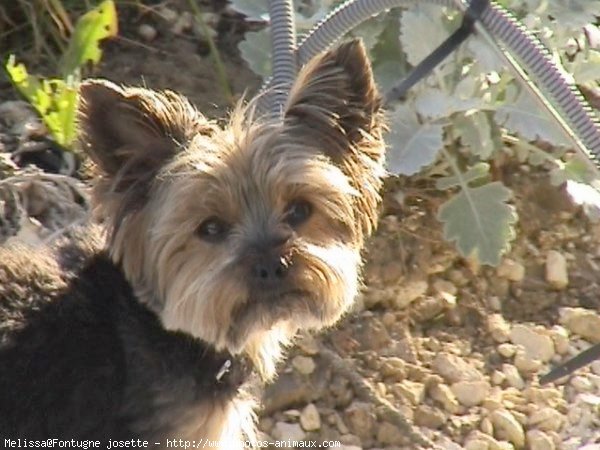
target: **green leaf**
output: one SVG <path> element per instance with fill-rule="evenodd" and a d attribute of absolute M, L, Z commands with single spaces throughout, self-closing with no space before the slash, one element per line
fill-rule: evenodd
<path fill-rule="evenodd" d="M 443 128 L 442 124 L 420 123 L 415 112 L 405 104 L 398 107 L 390 116 L 390 123 L 393 124 L 386 140 L 391 145 L 386 158 L 388 170 L 395 174 L 412 175 L 418 172 L 421 168 L 434 162 L 438 153 L 443 147 Z"/>
<path fill-rule="evenodd" d="M 511 102 L 509 98 L 502 106 L 498 107 L 496 114 L 496 119 L 498 123 L 504 126 L 509 130 L 531 141 L 540 139 L 556 145 L 571 145 L 571 142 L 567 136 L 560 128 L 555 121 L 528 93 L 524 88 L 515 100 Z"/>
<path fill-rule="evenodd" d="M 436 189 L 443 190 L 459 186 L 463 184 L 467 185 L 472 182 L 488 176 L 490 165 L 484 162 L 480 162 L 469 168 L 466 173 L 444 177 L 440 178 L 436 180 Z"/>
<path fill-rule="evenodd" d="M 238 46 L 242 56 L 252 71 L 256 74 L 266 78 L 271 75 L 271 41 L 268 29 L 264 29 L 256 32 L 249 32 L 245 34 L 245 38 Z"/>
<path fill-rule="evenodd" d="M 449 116 L 456 112 L 465 111 L 472 109 L 485 107 L 482 100 L 478 98 L 469 97 L 463 98 L 443 90 L 436 88 L 428 88 L 419 93 L 415 101 L 415 105 L 419 114 L 434 119 L 444 118 Z"/>
<path fill-rule="evenodd" d="M 499 182 L 495 182 L 474 188 L 468 187 L 463 188 L 460 193 L 443 204 L 438 211 L 438 219 L 444 223 L 444 236 L 446 240 L 456 242 L 457 249 L 465 257 L 475 254 L 481 263 L 495 266 L 499 264 L 501 256 L 509 247 L 510 241 L 514 238 L 515 232 L 514 228 L 517 218 L 514 208 L 505 202 L 511 197 L 511 191 Z"/>
<path fill-rule="evenodd" d="M 597 82 L 600 78 L 600 51 L 594 50 L 590 50 L 586 58 L 582 53 L 577 53 L 574 64 L 571 70 L 577 83 L 582 84 L 590 82 Z"/>
<path fill-rule="evenodd" d="M 116 36 L 118 31 L 118 25 L 116 9 L 113 0 L 105 0 L 99 5 L 82 16 L 78 21 L 74 32 L 71 38 L 67 49 L 61 60 L 61 72 L 65 78 L 89 61 L 96 64 L 101 60 L 101 50 L 99 46 L 100 41 L 109 37 Z"/>
<path fill-rule="evenodd" d="M 582 27 L 590 23 L 595 23 L 596 17 L 600 15 L 600 3 L 596 0 L 553 0 L 543 4 L 547 5 L 547 14 L 560 21 L 561 26 L 566 27 L 577 28 Z"/>
<path fill-rule="evenodd" d="M 35 76 L 29 75 L 23 63 L 16 64 L 14 56 L 10 56 L 6 66 L 6 70 L 15 86 L 38 112 L 47 128 L 53 136 L 56 142 L 67 148 L 71 146 L 76 136 L 75 125 L 75 119 L 78 99 L 77 82 L 73 77 L 69 77 L 67 81 L 60 79 L 45 79 L 41 80 Z"/>
<path fill-rule="evenodd" d="M 386 13 L 382 13 L 365 21 L 355 28 L 349 33 L 349 36 L 362 38 L 365 46 L 370 52 L 377 43 L 388 22 L 385 19 Z"/>
<path fill-rule="evenodd" d="M 457 116 L 453 121 L 454 129 L 456 133 L 461 140 L 462 144 L 470 148 L 471 152 L 480 158 L 485 160 L 489 159 L 495 149 L 495 143 L 492 137 L 492 127 L 489 119 L 486 113 L 482 111 L 478 111 L 472 114 L 462 115 Z"/>
<path fill-rule="evenodd" d="M 425 5 L 420 2 L 411 9 L 403 12 L 400 20 L 401 42 L 409 63 L 414 66 L 418 64 L 449 36 L 449 34 L 443 25 L 442 13 L 442 9 L 437 6 L 429 5 Z M 437 67 L 445 66 L 449 61 L 453 64 L 452 58 L 448 58 Z"/>

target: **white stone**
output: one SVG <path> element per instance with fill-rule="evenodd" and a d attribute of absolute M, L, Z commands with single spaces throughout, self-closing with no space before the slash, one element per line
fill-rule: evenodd
<path fill-rule="evenodd" d="M 488 394 L 491 387 L 487 381 L 460 381 L 451 385 L 451 390 L 456 397 L 459 403 L 467 407 L 475 406 L 481 404 Z"/>
<path fill-rule="evenodd" d="M 497 268 L 497 275 L 500 277 L 508 279 L 508 280 L 517 282 L 522 281 L 525 275 L 525 267 L 520 263 L 506 257 Z"/>
<path fill-rule="evenodd" d="M 496 342 L 501 343 L 507 342 L 510 338 L 510 326 L 501 314 L 497 313 L 488 316 L 487 321 L 487 328 L 492 337 Z"/>
<path fill-rule="evenodd" d="M 149 42 L 153 41 L 156 37 L 157 36 L 157 32 L 156 28 L 151 25 L 147 24 L 142 24 L 138 27 L 137 31 L 138 35 L 144 40 L 148 42 Z"/>
<path fill-rule="evenodd" d="M 542 431 L 534 429 L 527 431 L 526 435 L 526 439 L 528 444 L 529 450 L 555 450 L 555 445 L 553 441 L 547 434 Z"/>
<path fill-rule="evenodd" d="M 506 379 L 506 377 L 504 373 L 498 370 L 494 370 L 490 377 L 491 383 L 496 386 L 498 386 L 502 384 Z"/>
<path fill-rule="evenodd" d="M 429 387 L 429 395 L 435 400 L 440 403 L 446 411 L 452 414 L 458 413 L 460 406 L 454 394 L 448 385 L 439 383 Z"/>
<path fill-rule="evenodd" d="M 458 356 L 446 353 L 438 353 L 432 362 L 432 370 L 443 377 L 447 382 L 452 383 L 460 381 L 479 381 L 483 379 L 481 373 L 475 369 L 472 365 Z"/>
<path fill-rule="evenodd" d="M 546 280 L 554 289 L 565 289 L 568 285 L 568 277 L 567 262 L 565 256 L 561 253 L 552 249 L 546 256 Z"/>
<path fill-rule="evenodd" d="M 423 402 L 425 395 L 425 385 L 422 383 L 405 380 L 402 382 L 396 384 L 395 388 L 397 393 L 414 405 L 417 405 Z"/>
<path fill-rule="evenodd" d="M 398 291 L 395 297 L 394 302 L 395 308 L 402 309 L 406 307 L 411 303 L 424 295 L 428 288 L 428 282 L 421 280 L 406 282 Z"/>
<path fill-rule="evenodd" d="M 578 393 L 589 392 L 594 389 L 594 385 L 590 379 L 583 376 L 577 375 L 571 378 L 570 383 L 575 389 Z"/>
<path fill-rule="evenodd" d="M 553 408 L 549 407 L 544 407 L 532 413 L 529 417 L 529 427 L 536 428 L 545 431 L 559 431 L 565 420 L 564 416 Z"/>
<path fill-rule="evenodd" d="M 515 389 L 521 390 L 525 388 L 525 383 L 519 372 L 515 366 L 510 364 L 503 364 L 502 371 L 506 378 L 507 383 L 512 387 L 517 388 Z"/>
<path fill-rule="evenodd" d="M 520 373 L 526 374 L 534 372 L 538 372 L 542 366 L 542 362 L 538 359 L 532 358 L 530 354 L 523 348 L 519 346 L 516 353 L 514 360 L 514 366 L 518 369 Z"/>
<path fill-rule="evenodd" d="M 550 336 L 553 340 L 556 353 L 563 355 L 567 353 L 569 348 L 569 338 L 567 330 L 563 327 L 559 325 L 554 325 L 550 331 Z"/>
<path fill-rule="evenodd" d="M 572 333 L 577 334 L 583 338 L 594 343 L 600 342 L 600 315 L 593 311 L 583 308 L 574 308 L 567 307 L 559 309 L 559 322 L 563 325 Z"/>
<path fill-rule="evenodd" d="M 292 366 L 300 373 L 304 375 L 309 375 L 314 371 L 316 366 L 313 358 L 306 356 L 299 355 L 294 357 L 292 361 Z"/>
<path fill-rule="evenodd" d="M 275 439 L 282 440 L 303 441 L 306 437 L 306 435 L 299 424 L 291 424 L 284 422 L 277 422 L 274 427 L 271 434 Z"/>
<path fill-rule="evenodd" d="M 505 358 L 510 358 L 514 356 L 516 352 L 517 347 L 513 344 L 507 342 L 501 344 L 497 347 L 498 353 Z"/>
<path fill-rule="evenodd" d="M 300 415 L 300 423 L 302 427 L 305 431 L 313 431 L 321 429 L 321 420 L 320 415 L 318 410 L 314 404 L 310 403 L 303 409 Z"/>
<path fill-rule="evenodd" d="M 514 444 L 515 447 L 520 448 L 524 446 L 525 442 L 525 435 L 523 427 L 509 411 L 505 409 L 500 409 L 493 411 L 490 418 L 493 423 L 496 437 L 500 439 L 505 439 Z"/>
<path fill-rule="evenodd" d="M 536 330 L 533 327 L 521 324 L 516 324 L 511 328 L 510 335 L 510 339 L 513 344 L 522 346 L 525 349 L 527 357 L 531 359 L 536 359 L 546 363 L 555 355 L 554 343 L 551 337 Z"/>
<path fill-rule="evenodd" d="M 465 450 L 489 450 L 490 448 L 489 443 L 483 440 L 477 439 L 472 439 L 465 444 Z"/>

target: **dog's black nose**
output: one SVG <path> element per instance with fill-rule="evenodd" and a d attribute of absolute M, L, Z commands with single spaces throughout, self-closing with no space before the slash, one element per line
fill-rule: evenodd
<path fill-rule="evenodd" d="M 253 266 L 252 273 L 256 281 L 262 284 L 269 284 L 276 283 L 285 278 L 288 272 L 289 265 L 284 258 L 280 256 L 276 257 L 272 256 L 265 256 L 258 259 Z"/>

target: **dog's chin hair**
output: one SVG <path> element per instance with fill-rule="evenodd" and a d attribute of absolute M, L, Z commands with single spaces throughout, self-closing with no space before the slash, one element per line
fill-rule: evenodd
<path fill-rule="evenodd" d="M 260 300 L 250 304 L 247 290 L 236 282 L 229 279 L 224 281 L 219 277 L 218 273 L 228 273 L 229 262 L 215 263 L 202 271 L 211 276 L 198 276 L 192 265 L 181 267 L 177 274 L 173 276 L 165 290 L 166 298 L 159 314 L 165 328 L 187 332 L 212 344 L 218 351 L 227 350 L 233 354 L 244 354 L 249 358 L 263 379 L 269 380 L 274 377 L 277 363 L 281 358 L 284 349 L 295 336 L 299 328 L 296 324 L 302 324 L 303 329 L 319 329 L 334 323 L 347 311 L 352 304 L 358 288 L 358 272 L 360 257 L 358 251 L 340 244 L 336 244 L 326 247 L 305 243 L 304 250 L 313 261 L 308 282 L 320 289 L 281 296 L 280 304 L 268 304 Z"/>

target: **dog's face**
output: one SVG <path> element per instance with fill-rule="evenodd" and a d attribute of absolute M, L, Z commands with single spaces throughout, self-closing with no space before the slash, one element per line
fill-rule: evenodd
<path fill-rule="evenodd" d="M 110 252 L 121 265 L 143 301 L 158 312 L 166 328 L 182 330 L 235 353 L 244 352 L 250 356 L 264 376 L 271 376 L 281 345 L 300 328 L 317 328 L 332 324 L 350 307 L 357 290 L 363 241 L 376 224 L 384 150 L 380 102 L 362 43 L 354 41 L 315 58 L 301 71 L 280 120 L 254 120 L 250 110 L 238 108 L 224 129 L 206 120 L 183 98 L 171 92 L 160 93 L 138 88 L 120 88 L 107 82 L 90 81 L 81 86 L 80 128 L 85 149 L 99 170 L 99 179 L 94 190 L 97 211 L 110 222 Z"/>

